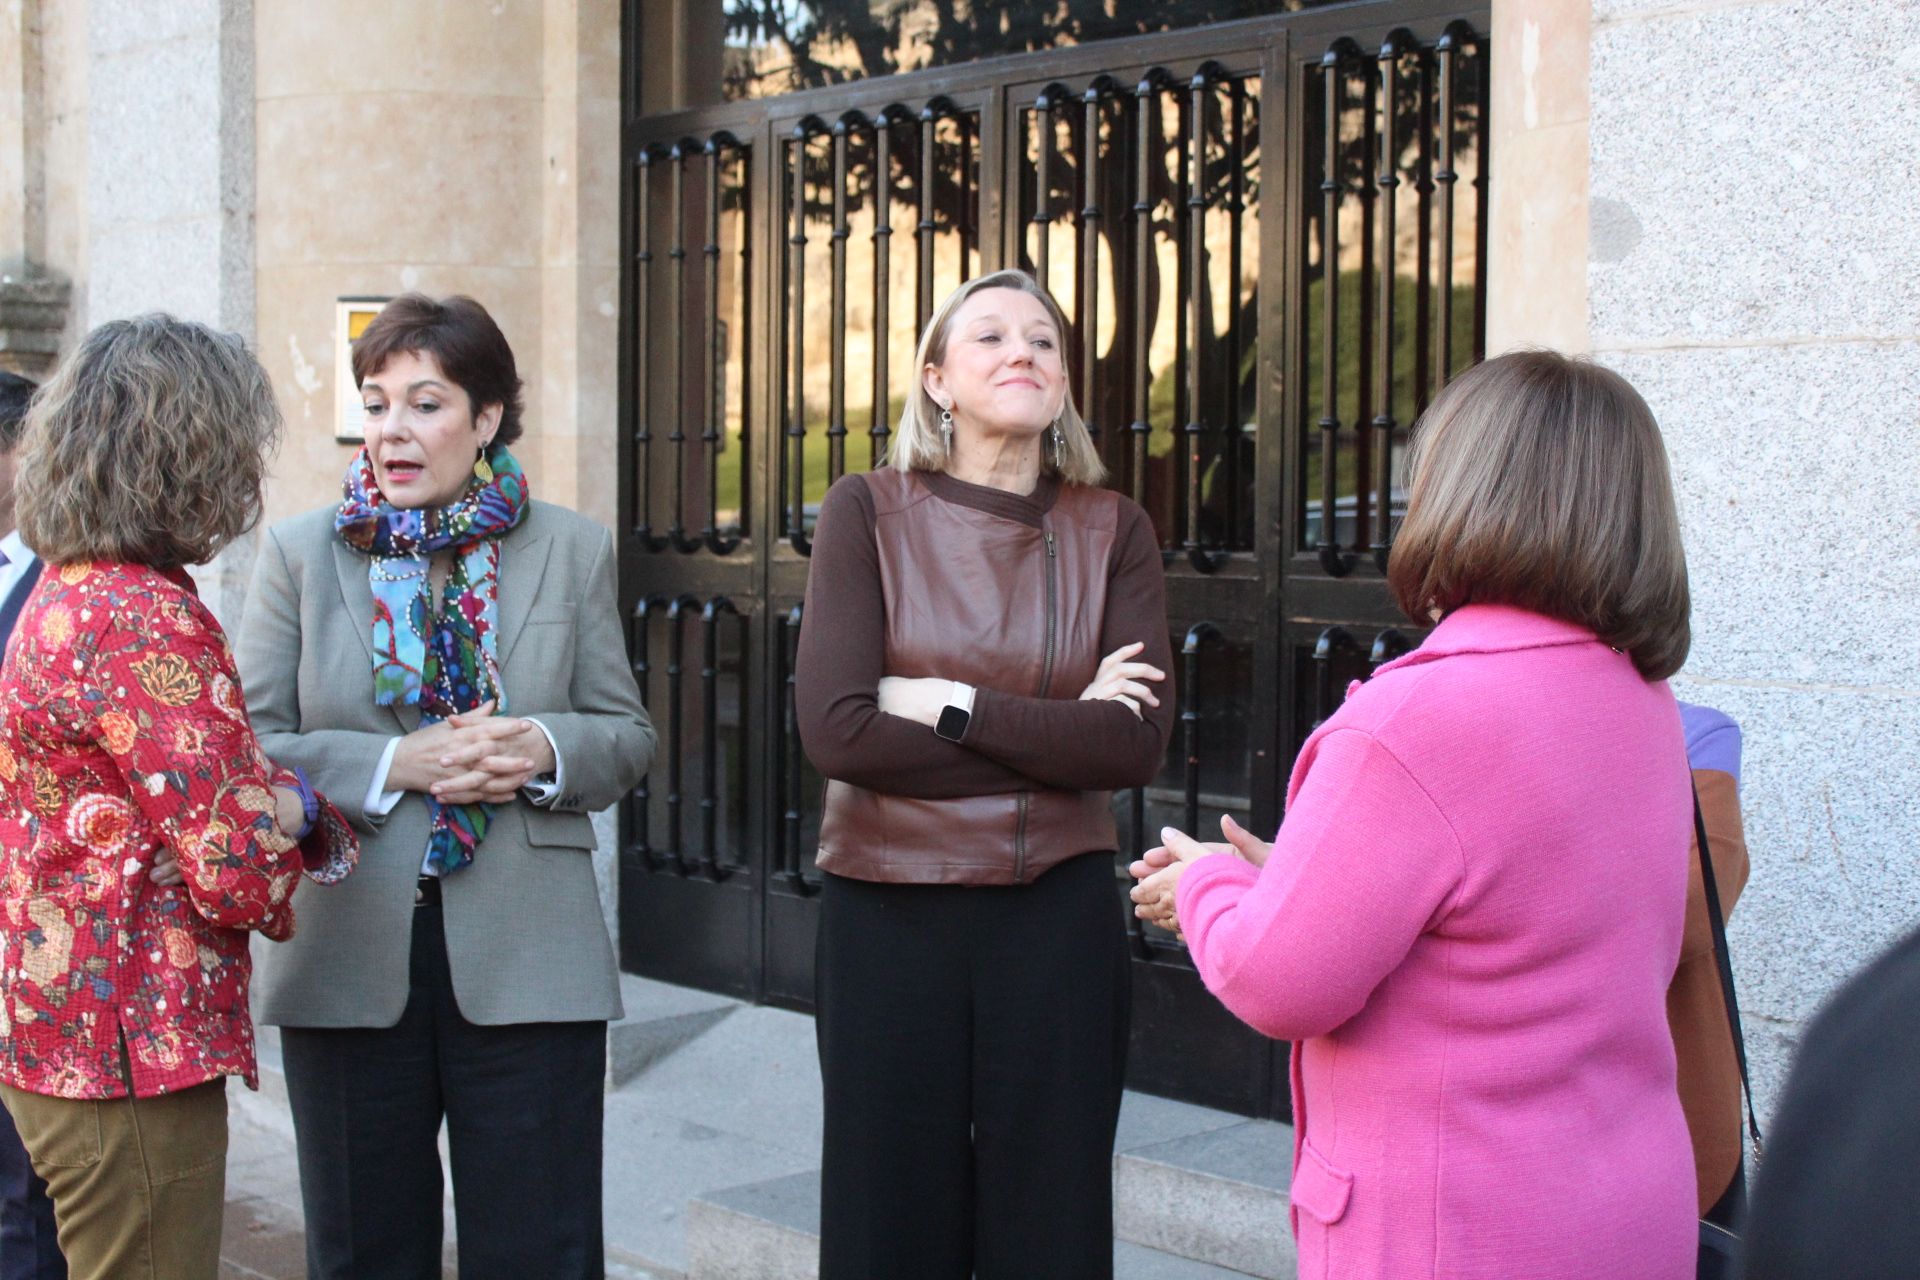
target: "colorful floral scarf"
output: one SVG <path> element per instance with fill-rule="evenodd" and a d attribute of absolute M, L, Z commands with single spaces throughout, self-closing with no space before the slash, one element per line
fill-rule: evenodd
<path fill-rule="evenodd" d="M 370 557 L 369 577 L 375 604 L 372 625 L 374 699 L 377 705 L 417 705 L 423 724 L 437 723 L 497 697 L 496 713 L 506 711 L 497 651 L 499 539 L 521 522 L 528 504 L 527 485 L 519 464 L 503 445 L 489 451 L 492 479 L 475 477 L 460 500 L 440 508 L 396 509 L 378 491 L 371 459 L 364 447 L 348 465 L 335 527 L 344 544 Z M 443 805 L 428 795 L 432 824 L 426 864 L 443 875 L 469 865 L 489 826 L 493 805 Z M 432 615 L 428 561 L 443 549 L 456 552 L 437 616 Z"/>

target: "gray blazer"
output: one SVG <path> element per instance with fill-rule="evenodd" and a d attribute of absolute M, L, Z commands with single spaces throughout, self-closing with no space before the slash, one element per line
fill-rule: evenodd
<path fill-rule="evenodd" d="M 442 909 L 455 996 L 466 1019 L 481 1024 L 613 1019 L 622 1015 L 615 962 L 598 899 L 591 855 L 596 840 L 588 813 L 619 801 L 647 771 L 656 741 L 626 657 L 617 603 L 612 538 L 604 528 L 564 508 L 536 501 L 500 547 L 499 654 L 509 714 L 537 717 L 550 732 L 563 762 L 565 791 L 551 808 L 536 808 L 523 796 L 500 808 L 472 864 L 444 879 Z M 261 1023 L 305 1027 L 383 1027 L 397 1024 L 407 1002 L 414 892 L 430 831 L 426 797 L 410 791 L 383 821 L 368 822 L 362 805 L 388 741 L 419 726 L 417 709 L 376 706 L 373 700 L 369 561 L 334 537 L 332 507 L 277 524 L 263 537 L 236 651 L 248 709 L 263 748 L 276 763 L 304 767 L 311 781 L 353 821 L 363 840 L 359 868 L 338 886 L 302 883 L 295 896 L 296 934 L 290 942 L 255 946 L 254 1011 Z"/>

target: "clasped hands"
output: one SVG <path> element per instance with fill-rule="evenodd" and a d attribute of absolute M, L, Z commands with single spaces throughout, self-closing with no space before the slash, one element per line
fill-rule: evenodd
<path fill-rule="evenodd" d="M 490 700 L 469 711 L 415 730 L 401 739 L 390 766 L 387 787 L 427 793 L 442 804 L 507 803 L 535 776 L 555 770 L 555 760 L 551 743 L 539 726 L 523 718 L 495 714 L 496 701 Z"/>
<path fill-rule="evenodd" d="M 1078 700 L 1111 700 L 1120 702 L 1140 718 L 1142 704 L 1158 707 L 1159 701 L 1144 681 L 1163 681 L 1164 672 L 1148 663 L 1130 661 L 1146 647 L 1137 641 L 1117 649 L 1102 660 L 1093 680 L 1078 696 Z M 953 684 L 947 679 L 886 676 L 879 681 L 877 694 L 880 711 L 931 727 L 936 726 Z"/>
<path fill-rule="evenodd" d="M 1172 827 L 1161 829 L 1162 845 L 1148 850 L 1128 868 L 1136 882 L 1131 891 L 1135 915 L 1145 922 L 1184 937 L 1176 916 L 1177 885 L 1181 876 L 1193 862 L 1212 853 L 1234 854 L 1255 867 L 1263 866 L 1272 847 L 1242 827 L 1231 816 L 1222 815 L 1221 828 L 1226 842 L 1201 842 Z"/>

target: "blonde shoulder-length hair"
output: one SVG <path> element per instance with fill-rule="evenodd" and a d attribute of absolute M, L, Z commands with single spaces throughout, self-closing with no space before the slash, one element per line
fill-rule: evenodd
<path fill-rule="evenodd" d="M 283 420 L 266 374 L 238 336 L 158 313 L 105 323 L 88 334 L 32 403 L 22 441 L 16 486 L 18 522 L 23 541 L 49 564 L 116 559 L 163 569 L 206 562 L 259 519 L 267 461 Z"/>
<path fill-rule="evenodd" d="M 1651 409 L 1623 376 L 1591 362 L 1537 349 L 1501 356 L 1468 370 L 1436 397 L 1416 426 L 1409 458 L 1411 488 L 1406 519 L 1393 541 L 1387 581 L 1403 611 L 1421 623 L 1469 602 L 1513 605 L 1582 625 L 1627 654 L 1647 680 L 1667 678 L 1683 665 L 1690 646 L 1690 599 L 1686 561 L 1664 444 Z"/>
<path fill-rule="evenodd" d="M 1060 336 L 1065 393 L 1058 420 L 1062 444 L 1057 452 L 1042 444 L 1042 468 L 1070 484 L 1100 485 L 1107 474 L 1073 399 L 1071 372 L 1066 363 L 1065 344 L 1070 329 L 1060 308 L 1048 292 L 1027 272 L 1008 269 L 977 277 L 960 285 L 937 306 L 919 342 L 912 383 L 887 460 L 900 471 L 944 471 L 949 459 L 939 426 L 940 408 L 925 389 L 925 369 L 944 364 L 952 318 L 971 295 L 986 289 L 1013 289 L 1041 301 Z"/>

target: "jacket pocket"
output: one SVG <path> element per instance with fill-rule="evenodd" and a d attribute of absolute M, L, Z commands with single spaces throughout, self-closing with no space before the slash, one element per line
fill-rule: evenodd
<path fill-rule="evenodd" d="M 1300 1280 L 1338 1280 L 1349 1269 L 1334 1257 L 1339 1236 L 1334 1226 L 1344 1217 L 1350 1200 L 1353 1178 L 1350 1173 L 1335 1166 L 1303 1138 L 1290 1189 L 1291 1219 L 1297 1246 L 1297 1274 Z"/>
<path fill-rule="evenodd" d="M 103 1106 L 127 1107 L 129 1099 L 116 1099 L 108 1101 L 33 1097 L 26 1099 L 15 1122 L 24 1142 L 28 1142 L 33 1164 L 40 1168 L 89 1168 L 98 1164 L 103 1156 L 103 1127 L 100 1113 Z"/>
<path fill-rule="evenodd" d="M 556 811 L 525 806 L 516 806 L 522 808 L 525 817 L 528 843 L 533 846 L 593 849 L 597 843 L 591 820 L 587 814 L 575 811 Z"/>
<path fill-rule="evenodd" d="M 1293 1172 L 1290 1202 L 1301 1214 L 1324 1226 L 1332 1226 L 1343 1217 L 1349 1202 L 1353 1181 L 1352 1174 L 1333 1165 L 1308 1142 L 1302 1141 L 1300 1157 Z"/>

